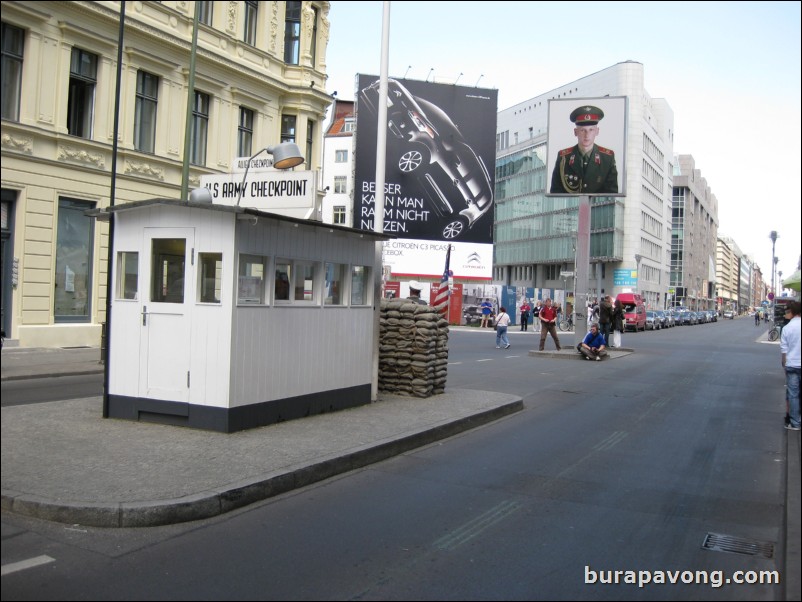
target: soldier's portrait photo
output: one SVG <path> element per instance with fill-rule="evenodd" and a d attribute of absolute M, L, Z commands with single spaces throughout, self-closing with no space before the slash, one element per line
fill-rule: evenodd
<path fill-rule="evenodd" d="M 602 99 L 584 99 L 587 103 L 579 105 L 577 100 L 569 101 L 558 101 L 563 103 L 554 113 L 555 122 L 552 121 L 552 109 L 556 101 L 551 101 L 549 125 L 549 155 L 554 156 L 549 194 L 568 195 L 611 195 L 618 196 L 624 193 L 620 184 L 622 176 L 617 165 L 615 146 L 623 154 L 625 98 L 615 99 L 604 98 Z M 573 124 L 574 145 L 565 147 L 551 142 L 561 140 L 558 134 L 552 135 L 552 128 L 559 129 L 564 122 L 567 106 L 563 102 L 571 102 L 572 109 L 566 118 Z M 620 101 L 614 109 L 620 112 L 603 139 L 613 142 L 614 146 L 597 144 L 597 139 L 605 126 L 600 124 L 605 117 L 605 111 L 610 112 L 610 107 L 603 107 L 598 105 L 608 104 L 610 100 Z M 558 149 L 555 154 L 553 148 Z"/>

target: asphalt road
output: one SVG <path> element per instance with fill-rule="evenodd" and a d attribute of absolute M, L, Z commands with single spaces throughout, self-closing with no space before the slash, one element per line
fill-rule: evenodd
<path fill-rule="evenodd" d="M 493 331 L 453 331 L 450 340 L 449 386 L 506 392 L 524 396 L 526 409 L 503 420 L 372 466 L 210 520 L 150 529 L 106 530 L 46 523 L 3 513 L 3 568 L 20 559 L 39 559 L 30 566 L 2 576 L 2 600 L 159 599 L 312 599 L 729 600 L 784 600 L 782 584 L 735 584 L 738 575 L 765 579 L 783 575 L 785 448 L 783 385 L 778 346 L 756 342 L 758 330 L 745 319 L 654 332 L 625 334 L 624 343 L 637 353 L 608 363 L 532 358 L 526 352 L 537 347 L 536 334 L 511 331 L 512 349 L 496 350 Z M 771 550 L 771 557 L 706 549 L 701 546 L 710 533 Z M 616 570 L 653 582 L 640 588 L 637 583 L 606 583 Z"/>

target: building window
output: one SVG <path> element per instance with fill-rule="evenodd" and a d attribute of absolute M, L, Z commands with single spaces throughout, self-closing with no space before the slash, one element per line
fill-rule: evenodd
<path fill-rule="evenodd" d="M 250 157 L 252 154 L 252 147 L 253 127 L 254 111 L 240 106 L 240 114 L 238 132 L 238 140 L 237 144 L 238 152 L 238 157 Z"/>
<path fill-rule="evenodd" d="M 200 289 L 200 302 L 205 303 L 221 303 L 222 280 L 222 253 L 199 253 Z"/>
<path fill-rule="evenodd" d="M 138 300 L 138 252 L 119 252 L 117 264 L 117 277 L 116 298 L 127 300 Z"/>
<path fill-rule="evenodd" d="M 296 117 L 292 115 L 282 115 L 281 130 L 281 142 L 289 142 L 296 143 Z"/>
<path fill-rule="evenodd" d="M 238 289 L 238 304 L 246 304 L 259 305 L 265 303 L 265 281 L 267 261 L 267 257 L 243 254 L 240 255 Z"/>
<path fill-rule="evenodd" d="M 18 122 L 21 91 L 21 85 L 24 45 L 24 30 L 2 22 L 2 118 Z"/>
<path fill-rule="evenodd" d="M 258 2 L 249 0 L 245 2 L 245 14 L 244 35 L 243 40 L 248 44 L 255 47 L 256 41 L 256 30 L 258 10 Z"/>
<path fill-rule="evenodd" d="M 67 123 L 68 134 L 91 139 L 92 131 L 92 122 L 97 72 L 97 56 L 93 54 L 74 47 L 71 54 Z"/>
<path fill-rule="evenodd" d="M 344 225 L 346 222 L 346 207 L 341 205 L 333 207 L 333 223 L 335 224 Z"/>
<path fill-rule="evenodd" d="M 315 122 L 311 120 L 307 120 L 307 129 L 306 152 L 306 157 L 308 168 L 311 169 L 311 159 L 313 155 L 313 142 L 314 128 Z"/>
<path fill-rule="evenodd" d="M 335 176 L 334 181 L 334 193 L 339 194 L 345 194 L 347 191 L 347 176 Z"/>
<path fill-rule="evenodd" d="M 335 150 L 335 163 L 346 163 L 348 160 L 348 150 Z"/>
<path fill-rule="evenodd" d="M 286 1 L 285 26 L 284 57 L 285 64 L 298 65 L 300 57 L 301 12 L 302 1 Z"/>
<path fill-rule="evenodd" d="M 190 145 L 191 155 L 190 160 L 193 165 L 205 165 L 206 161 L 206 152 L 210 98 L 209 95 L 196 91 L 194 96 L 193 117 Z"/>
<path fill-rule="evenodd" d="M 93 262 L 94 220 L 86 216 L 85 212 L 94 207 L 94 203 L 61 198 L 58 207 L 55 286 L 54 303 L 54 318 L 56 322 L 86 322 L 90 320 L 91 279 Z"/>
<path fill-rule="evenodd" d="M 355 123 L 353 119 L 354 118 L 346 118 L 343 124 L 342 130 L 340 130 L 344 133 L 347 133 L 355 131 Z"/>
<path fill-rule="evenodd" d="M 199 22 L 205 25 L 210 26 L 212 25 L 213 15 L 213 9 L 214 1 L 199 1 Z"/>
<path fill-rule="evenodd" d="M 137 75 L 137 84 L 134 129 L 134 143 L 137 150 L 144 152 L 153 153 L 155 148 L 156 119 L 159 81 L 158 77 L 140 70 Z"/>

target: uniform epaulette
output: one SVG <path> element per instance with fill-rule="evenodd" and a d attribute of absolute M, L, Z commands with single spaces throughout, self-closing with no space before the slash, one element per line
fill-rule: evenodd
<path fill-rule="evenodd" d="M 611 150 L 600 146 L 597 146 L 598 151 L 602 153 L 607 155 L 614 156 L 614 151 Z"/>
<path fill-rule="evenodd" d="M 572 147 L 561 150 L 559 153 L 559 156 L 562 157 L 569 155 L 573 152 L 574 148 L 575 147 Z"/>

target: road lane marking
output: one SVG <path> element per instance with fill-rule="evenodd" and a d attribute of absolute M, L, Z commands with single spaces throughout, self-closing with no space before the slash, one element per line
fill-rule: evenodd
<path fill-rule="evenodd" d="M 477 517 L 443 537 L 435 541 L 433 545 L 437 548 L 443 550 L 452 550 L 469 541 L 490 527 L 519 510 L 522 506 L 520 502 L 510 500 L 502 502 L 481 515 Z"/>
<path fill-rule="evenodd" d="M 46 555 L 42 555 L 29 559 L 1 566 L 1 575 L 5 576 L 12 573 L 32 568 L 55 561 L 55 559 Z"/>

